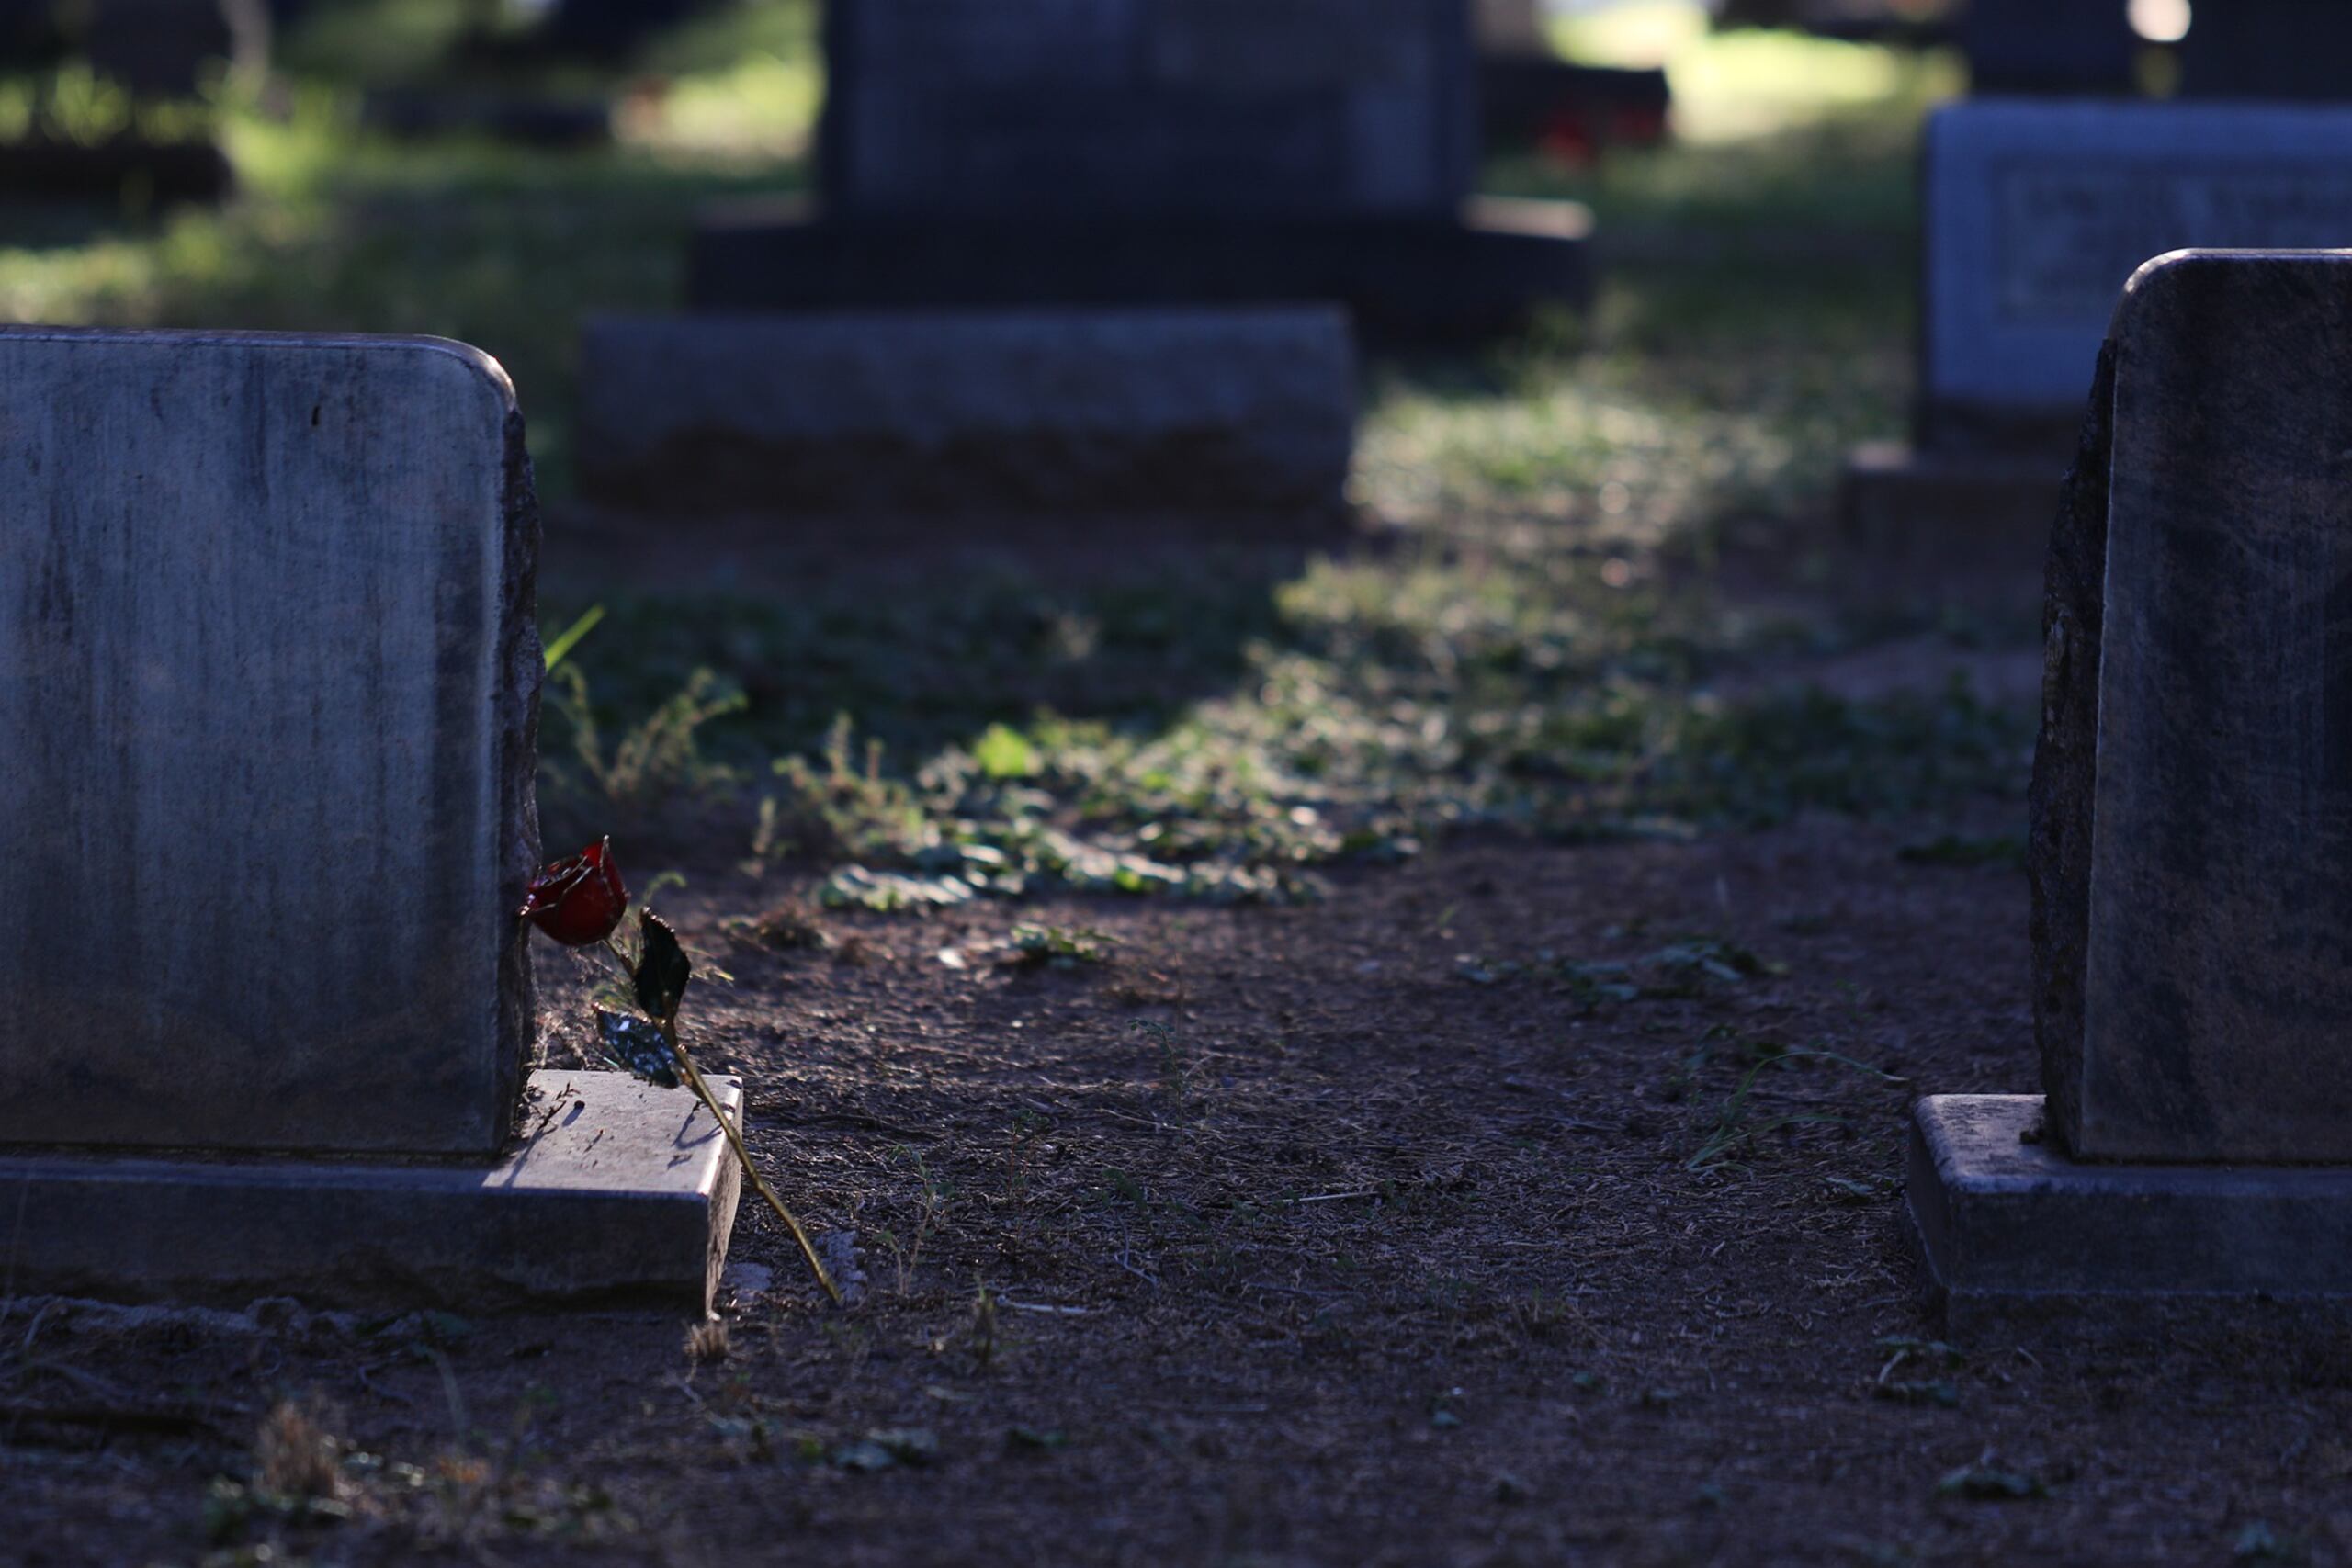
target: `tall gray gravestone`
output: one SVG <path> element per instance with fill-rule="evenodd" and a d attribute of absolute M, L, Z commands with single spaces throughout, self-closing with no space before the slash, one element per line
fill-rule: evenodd
<path fill-rule="evenodd" d="M 2018 541 L 2037 552 L 2072 441 L 2079 402 L 2118 290 L 2143 261 L 2182 247 L 2302 247 L 2352 244 L 2352 109 L 2277 105 L 1988 100 L 1956 105 L 1932 117 L 1923 154 L 1924 206 L 1918 378 L 1910 444 L 1864 448 L 1849 466 L 1842 507 L 1851 535 L 1898 550 L 1909 536 L 1942 542 Z"/>
<path fill-rule="evenodd" d="M 0 330 L 0 1167 L 15 1288 L 123 1295 L 476 1298 L 652 1290 L 702 1298 L 732 1213 L 734 1168 L 690 1095 L 645 1088 L 625 1074 L 529 1072 L 537 1035 L 529 952 L 516 911 L 539 855 L 533 784 L 540 656 L 532 607 L 538 531 L 518 412 L 503 371 L 476 350 L 435 340 L 14 329 Z"/>
<path fill-rule="evenodd" d="M 1468 0 L 835 0 L 827 9 L 828 98 L 821 130 L 817 209 L 762 204 L 719 211 L 698 227 L 689 279 L 692 303 L 707 310 L 1344 302 L 1367 332 L 1453 338 L 1507 329 L 1545 303 L 1577 304 L 1586 296 L 1584 209 L 1562 203 L 1473 203 L 1477 128 Z"/>
<path fill-rule="evenodd" d="M 2115 312 L 2050 549 L 2043 712 L 2033 787 L 2030 853 L 2035 1016 L 2046 1095 L 1930 1097 L 1917 1107 L 1908 1192 L 1934 1282 L 1960 1308 L 2049 1296 L 2200 1295 L 2345 1296 L 2352 1286 L 2352 253 L 2188 253 L 2142 268 Z"/>

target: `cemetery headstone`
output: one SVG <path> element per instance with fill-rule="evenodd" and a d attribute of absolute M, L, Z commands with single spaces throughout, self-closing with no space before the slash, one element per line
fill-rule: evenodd
<path fill-rule="evenodd" d="M 2352 96 L 2352 81 L 2344 65 L 2352 51 L 2352 9 L 2337 0 L 2220 0 L 2194 7 L 2190 28 L 2180 43 L 2181 91 L 2186 96 L 2249 99 L 2342 100 Z"/>
<path fill-rule="evenodd" d="M 1612 145 L 1652 146 L 1665 139 L 1672 100 L 1666 71 L 1585 64 L 1560 58 L 1544 29 L 1541 7 L 1532 0 L 1484 0 L 1476 9 L 1478 99 L 1483 143 L 1488 151 L 1533 149 L 1571 161 L 1582 161 Z"/>
<path fill-rule="evenodd" d="M 1486 332 L 1585 294 L 1581 209 L 1470 206 L 1477 130 L 1468 7 L 1460 0 L 1027 0 L 981 7 L 950 0 L 837 0 L 826 12 L 829 96 L 821 130 L 818 211 L 765 204 L 718 211 L 700 227 L 690 276 L 693 303 L 712 310 L 1092 303 L 1136 305 L 1340 299 L 1371 330 L 1442 336 Z"/>
<path fill-rule="evenodd" d="M 2344 1072 L 2343 1020 L 2352 1004 L 2352 774 L 2344 767 L 2352 646 L 2352 476 L 2344 464 L 2352 419 L 2352 253 L 2183 253 L 2142 269 L 2116 310 L 2051 544 L 2045 615 L 2044 711 L 2034 778 L 2030 848 L 2035 1018 L 2046 1096 L 1941 1096 L 1922 1100 L 1916 1118 L 1908 1192 L 1935 1285 L 1962 1308 L 2044 1296 L 2168 1294 L 2338 1296 L 2352 1292 L 2352 1075 Z"/>
<path fill-rule="evenodd" d="M 537 44 L 553 51 L 608 62 L 624 60 L 662 31 L 689 20 L 698 13 L 712 9 L 712 0 L 556 0 L 537 31 Z"/>
<path fill-rule="evenodd" d="M 1894 549 L 1920 539 L 2020 538 L 2036 550 L 2072 441 L 2079 388 L 2090 371 L 2117 290 L 2147 258 L 2186 246 L 2278 248 L 2352 244 L 2352 111 L 2294 106 L 2063 102 L 2016 99 L 1971 102 L 1941 110 L 1929 121 L 1924 155 L 1925 206 L 1918 383 L 1910 446 L 1865 448 L 1849 466 L 1842 506 L 1851 534 Z"/>
<path fill-rule="evenodd" d="M 532 617 L 537 527 L 518 413 L 503 371 L 475 350 L 435 340 L 0 329 L 0 858 L 8 888 L 0 917 L 0 1188 L 12 1193 L 9 1254 L 16 1288 L 124 1295 L 493 1298 L 643 1290 L 702 1298 L 732 1211 L 734 1168 L 692 1100 L 616 1073 L 537 1074 L 531 960 L 516 909 L 539 857 L 533 786 L 540 653 Z"/>
<path fill-rule="evenodd" d="M 78 37 L 94 70 L 137 94 L 187 97 L 198 93 L 208 70 L 232 63 L 256 69 L 266 62 L 271 15 L 262 0 L 86 0 Z"/>
<path fill-rule="evenodd" d="M 1979 94 L 2128 95 L 2137 91 L 2137 58 L 2143 45 L 2130 20 L 2127 0 L 1965 0 L 1960 25 L 1961 40 L 1968 61 L 1972 90 Z"/>

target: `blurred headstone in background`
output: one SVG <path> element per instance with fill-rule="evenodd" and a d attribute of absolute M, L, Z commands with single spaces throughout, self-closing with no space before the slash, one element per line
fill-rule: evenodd
<path fill-rule="evenodd" d="M 62 42 L 51 0 L 0 0 L 0 69 L 14 70 L 51 62 L 62 51 Z"/>
<path fill-rule="evenodd" d="M 2074 438 L 2081 398 L 2119 292 L 2143 262 L 2183 247 L 2324 248 L 2352 246 L 2352 111 L 2295 106 L 2013 100 L 1955 104 L 1932 117 L 1926 140 L 1920 355 L 1913 446 L 1866 447 L 1849 467 L 1843 508 L 1849 535 L 1873 551 L 1904 552 L 1959 542 L 2038 553 Z"/>
<path fill-rule="evenodd" d="M 2183 95 L 2189 96 L 2318 100 L 2352 98 L 2352 4 L 2345 0 L 2207 0 L 2195 6 L 2188 31 L 2181 42 Z"/>
<path fill-rule="evenodd" d="M 1967 0 L 1960 26 L 1973 92 L 2101 96 L 2135 94 L 2138 90 L 2137 62 L 2143 42 L 2132 27 L 2125 0 Z"/>
<path fill-rule="evenodd" d="M 544 21 L 536 31 L 537 43 L 549 52 L 615 63 L 627 59 L 656 34 L 714 8 L 717 0 L 551 0 Z"/>
<path fill-rule="evenodd" d="M 1671 100 L 1668 75 L 1662 68 L 1634 69 L 1576 63 L 1559 57 L 1547 33 L 1536 0 L 1479 0 L 1475 11 L 1478 95 L 1483 141 L 1487 151 L 1535 149 L 1570 163 L 1582 163 L 1611 145 L 1650 146 L 1666 139 Z"/>
<path fill-rule="evenodd" d="M 94 71 L 142 96 L 190 96 L 200 91 L 208 73 L 225 64 L 245 73 L 266 69 L 271 19 L 267 0 L 85 0 L 84 21 L 78 40 Z"/>
<path fill-rule="evenodd" d="M 69 6 L 42 0 L 0 0 L 0 70 L 17 74 L 31 112 L 0 143 L 0 200 L 119 207 L 138 213 L 177 201 L 218 201 L 232 188 L 233 172 L 218 141 L 216 116 L 199 98 L 228 73 L 254 82 L 266 72 L 271 25 L 270 0 L 82 0 Z"/>
<path fill-rule="evenodd" d="M 826 14 L 829 90 L 820 136 L 819 207 L 756 203 L 715 213 L 698 228 L 689 292 L 695 307 L 724 310 L 963 305 L 1213 303 L 1329 299 L 1350 305 L 1361 327 L 1392 336 L 1458 338 L 1512 329 L 1538 307 L 1585 299 L 1584 209 L 1564 203 L 1472 203 L 1477 137 L 1469 7 L 1463 0 L 835 0 Z"/>
<path fill-rule="evenodd" d="M 582 96 L 550 96 L 505 93 L 486 89 L 386 86 L 369 90 L 363 100 L 362 118 L 370 129 L 396 138 L 416 139 L 447 136 L 473 136 L 524 146 L 574 150 L 608 146 L 613 138 L 613 111 L 607 98 Z"/>
<path fill-rule="evenodd" d="M 1473 175 L 1470 49 L 1462 0 L 1091 0 L 1077 5 L 1025 0 L 835 0 L 826 14 L 829 89 L 821 129 L 824 194 L 831 214 L 845 218 L 980 213 L 1445 213 L 1468 192 Z"/>

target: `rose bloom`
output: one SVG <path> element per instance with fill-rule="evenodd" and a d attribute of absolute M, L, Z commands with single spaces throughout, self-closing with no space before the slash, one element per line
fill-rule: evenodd
<path fill-rule="evenodd" d="M 628 906 L 628 896 L 613 858 L 608 837 L 571 856 L 547 865 L 531 880 L 520 915 L 560 944 L 575 947 L 601 942 L 616 928 Z"/>

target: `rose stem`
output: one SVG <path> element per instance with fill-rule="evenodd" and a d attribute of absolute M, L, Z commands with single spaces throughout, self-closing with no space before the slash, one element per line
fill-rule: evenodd
<path fill-rule="evenodd" d="M 753 1164 L 750 1152 L 735 1126 L 717 1101 L 699 1071 L 677 1039 L 673 1025 L 665 1022 L 660 1027 L 690 1087 L 716 1119 L 743 1170 L 758 1193 L 789 1229 L 818 1280 L 837 1307 L 843 1304 L 842 1294 L 817 1253 L 802 1224 L 783 1202 Z"/>
<path fill-rule="evenodd" d="M 655 1021 L 690 1088 L 717 1121 L 742 1170 L 758 1193 L 790 1231 L 819 1281 L 836 1306 L 844 1304 L 841 1291 L 818 1255 L 801 1222 L 786 1207 L 757 1168 L 738 1130 L 718 1103 L 701 1074 L 677 1037 L 673 1018 Z M 603 945 L 634 983 L 638 966 L 614 935 L 607 935 Z"/>

